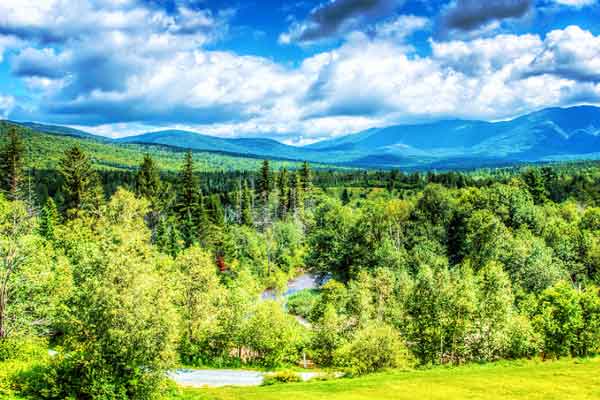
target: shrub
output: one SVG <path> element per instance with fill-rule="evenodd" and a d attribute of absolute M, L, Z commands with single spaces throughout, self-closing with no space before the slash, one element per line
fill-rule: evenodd
<path fill-rule="evenodd" d="M 47 356 L 47 343 L 45 340 L 38 338 L 20 338 L 12 337 L 14 338 L 0 339 L 0 362 L 10 360 L 21 360 L 26 361 L 34 359 L 40 359 Z"/>
<path fill-rule="evenodd" d="M 293 294 L 287 300 L 287 308 L 290 313 L 296 315 L 306 318 L 308 318 L 313 308 L 318 301 L 320 297 L 317 290 L 311 289 L 306 289 Z"/>
<path fill-rule="evenodd" d="M 335 354 L 334 359 L 337 366 L 347 369 L 350 374 L 355 375 L 360 375 L 375 372 L 387 368 L 409 367 L 412 363 L 409 353 L 399 334 L 392 328 L 388 326 L 377 326 L 371 325 L 358 331 L 350 342 L 339 349 Z"/>
<path fill-rule="evenodd" d="M 508 329 L 508 341 L 506 351 L 506 356 L 510 358 L 528 358 L 534 356 L 539 353 L 541 345 L 541 336 L 534 330 L 530 321 L 526 316 L 516 315 L 510 321 Z"/>
<path fill-rule="evenodd" d="M 246 323 L 244 331 L 244 343 L 253 355 L 251 361 L 266 367 L 272 367 L 288 363 L 293 363 L 298 360 L 300 350 L 306 341 L 306 330 L 291 316 L 284 311 L 280 303 L 273 301 L 266 301 L 259 304 L 255 312 Z"/>
<path fill-rule="evenodd" d="M 297 373 L 290 371 L 282 371 L 267 375 L 266 375 L 263 381 L 262 386 L 268 386 L 273 385 L 279 383 L 295 383 L 302 382 L 301 377 Z"/>

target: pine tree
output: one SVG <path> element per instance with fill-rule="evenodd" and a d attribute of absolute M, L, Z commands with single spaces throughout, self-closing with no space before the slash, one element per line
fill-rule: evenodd
<path fill-rule="evenodd" d="M 103 190 L 98 176 L 92 168 L 91 162 L 84 152 L 77 145 L 65 151 L 63 158 L 59 162 L 59 171 L 63 178 L 64 207 L 67 213 L 70 217 L 74 217 L 81 211 L 85 209 L 96 209 L 103 203 L 104 197 Z"/>
<path fill-rule="evenodd" d="M 345 186 L 342 192 L 341 199 L 343 205 L 347 205 L 350 201 L 350 195 L 348 190 Z"/>
<path fill-rule="evenodd" d="M 155 204 L 160 193 L 162 185 L 159 170 L 151 156 L 146 154 L 136 176 L 135 185 L 137 194 L 142 197 L 146 198 Z"/>
<path fill-rule="evenodd" d="M 2 190 L 7 193 L 7 198 L 11 200 L 16 200 L 19 196 L 23 179 L 23 160 L 24 146 L 20 137 L 15 127 L 11 127 L 8 133 L 8 138 L 7 142 L 0 153 L 0 166 L 2 173 Z"/>
<path fill-rule="evenodd" d="M 252 195 L 250 190 L 246 181 L 244 181 L 243 189 L 242 194 L 242 211 L 241 216 L 242 224 L 250 227 L 253 226 Z"/>
<path fill-rule="evenodd" d="M 186 155 L 183 167 L 179 175 L 179 184 L 177 196 L 177 211 L 179 216 L 182 221 L 186 221 L 190 216 L 192 217 L 197 214 L 201 194 L 199 190 L 199 184 L 197 179 L 194 174 L 194 170 L 193 159 L 191 151 L 188 151 Z"/>
<path fill-rule="evenodd" d="M 284 167 L 281 171 L 278 178 L 279 199 L 278 210 L 278 217 L 283 220 L 286 216 L 288 211 L 288 177 L 287 171 Z"/>
<path fill-rule="evenodd" d="M 312 189 L 312 175 L 308 162 L 304 161 L 301 171 L 301 174 L 302 188 L 305 195 L 308 196 Z"/>
<path fill-rule="evenodd" d="M 233 221 L 236 225 L 241 223 L 242 207 L 242 202 L 243 192 L 242 185 L 240 179 L 236 183 L 236 189 L 233 193 L 233 198 L 231 203 L 233 210 Z"/>
<path fill-rule="evenodd" d="M 387 184 L 387 188 L 388 192 L 392 193 L 396 186 L 396 182 L 398 178 L 398 171 L 396 170 L 392 170 L 390 173 L 389 178 Z"/>
<path fill-rule="evenodd" d="M 259 199 L 259 215 L 258 224 L 261 229 L 265 229 L 271 224 L 271 218 L 269 206 L 269 197 L 271 186 L 271 174 L 268 160 L 264 160 L 260 172 L 257 184 L 257 188 Z"/>
<path fill-rule="evenodd" d="M 55 237 L 55 227 L 58 222 L 58 211 L 55 203 L 51 197 L 48 197 L 45 206 L 41 209 L 39 231 L 42 236 L 49 240 L 53 240 Z"/>
<path fill-rule="evenodd" d="M 288 211 L 292 213 L 296 216 L 301 210 L 302 194 L 301 182 L 300 177 L 298 173 L 293 173 L 290 177 L 289 181 L 290 183 L 288 191 Z"/>
<path fill-rule="evenodd" d="M 261 168 L 260 173 L 257 184 L 257 188 L 258 194 L 263 205 L 268 203 L 271 185 L 270 178 L 271 180 L 270 174 L 271 176 L 270 168 L 268 160 L 264 160 Z"/>

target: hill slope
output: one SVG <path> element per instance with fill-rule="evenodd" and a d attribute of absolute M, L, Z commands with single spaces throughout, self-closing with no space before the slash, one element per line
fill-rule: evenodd
<path fill-rule="evenodd" d="M 87 137 L 82 137 L 65 134 L 40 132 L 23 126 L 0 120 L 0 144 L 4 142 L 6 136 L 5 131 L 12 126 L 16 126 L 20 131 L 27 149 L 29 165 L 38 169 L 55 169 L 59 160 L 67 149 L 75 145 L 80 146 L 90 157 L 95 167 L 100 170 L 130 170 L 138 168 L 142 161 L 145 154 L 151 154 L 157 163 L 160 169 L 166 172 L 179 172 L 186 152 L 179 148 L 158 145 L 136 144 L 124 144 Z M 194 150 L 195 170 L 204 172 L 217 171 L 254 171 L 258 170 L 262 162 L 260 158 Z M 276 160 L 272 162 L 272 168 L 277 169 L 285 167 L 289 169 L 298 168 L 301 163 L 282 160 Z M 324 167 L 331 168 L 331 165 L 315 164 L 315 168 Z"/>
<path fill-rule="evenodd" d="M 112 141 L 118 144 L 157 145 L 215 153 L 275 159 L 302 160 L 349 166 L 380 168 L 442 168 L 470 168 L 517 163 L 567 159 L 600 158 L 600 108 L 591 106 L 580 106 L 568 108 L 552 108 L 533 113 L 508 121 L 497 122 L 449 120 L 417 125 L 399 125 L 372 129 L 302 147 L 290 146 L 271 139 L 261 138 L 227 139 L 179 130 L 168 130 L 127 137 Z M 25 123 L 23 124 L 45 132 L 108 141 L 87 133 L 62 127 Z"/>

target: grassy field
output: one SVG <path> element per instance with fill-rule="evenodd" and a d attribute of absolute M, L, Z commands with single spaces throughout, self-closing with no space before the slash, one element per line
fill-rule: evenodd
<path fill-rule="evenodd" d="M 406 372 L 392 372 L 377 374 L 360 378 L 248 388 L 197 389 L 182 389 L 180 394 L 170 400 L 299 400 L 308 399 L 315 400 L 324 399 L 328 400 L 419 399 L 540 399 L 548 400 L 583 399 L 600 399 L 600 358 L 586 360 L 564 360 L 552 362 L 531 361 L 509 362 L 453 368 L 437 368 L 429 370 Z"/>

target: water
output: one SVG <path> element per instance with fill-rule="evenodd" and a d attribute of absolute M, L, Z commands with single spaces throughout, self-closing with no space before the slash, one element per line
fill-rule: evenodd
<path fill-rule="evenodd" d="M 313 275 L 308 273 L 305 273 L 289 281 L 287 285 L 287 290 L 282 294 L 283 298 L 288 297 L 300 291 L 308 289 L 315 289 L 319 287 L 318 279 Z M 264 291 L 261 296 L 263 300 L 273 300 L 277 299 L 275 291 L 271 289 L 267 289 L 269 290 Z"/>

